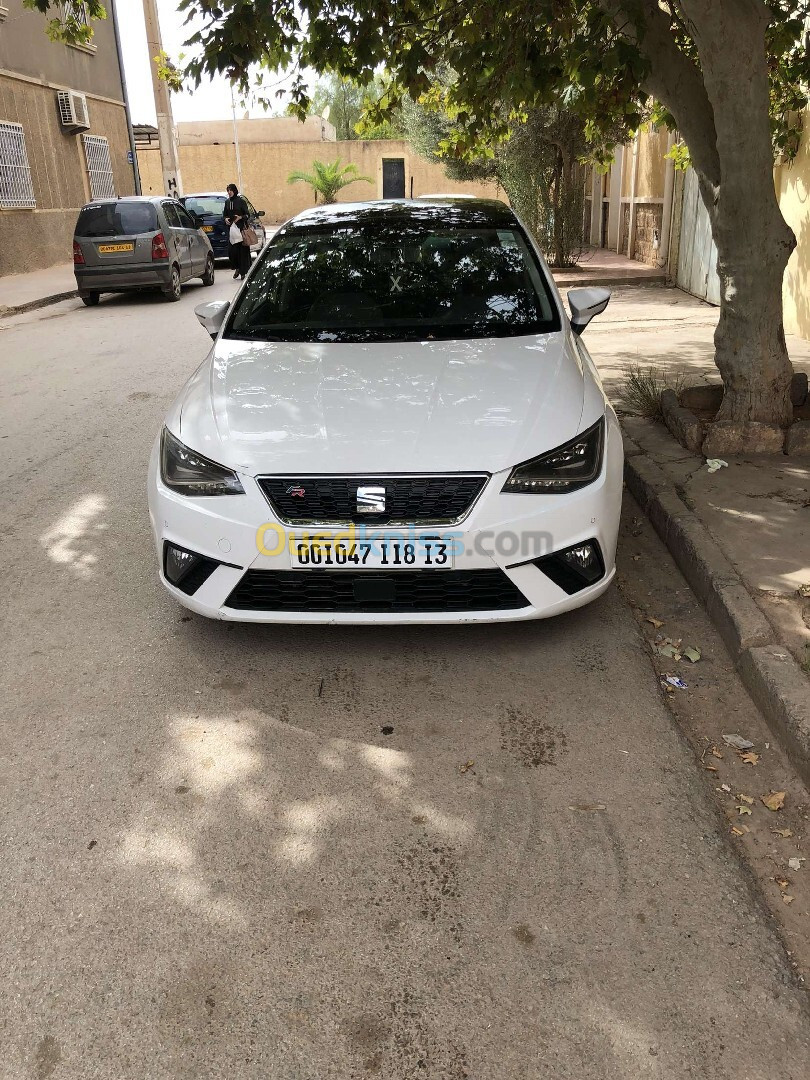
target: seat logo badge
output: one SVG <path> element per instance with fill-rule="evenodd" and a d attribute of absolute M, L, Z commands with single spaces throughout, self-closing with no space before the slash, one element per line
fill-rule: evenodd
<path fill-rule="evenodd" d="M 386 509 L 386 489 L 381 486 L 363 486 L 357 488 L 356 499 L 356 507 L 357 513 L 366 513 L 371 514 L 384 513 Z"/>
<path fill-rule="evenodd" d="M 300 486 L 292 485 L 286 489 L 285 494 L 289 495 L 293 497 L 301 498 L 305 497 L 305 489 Z"/>

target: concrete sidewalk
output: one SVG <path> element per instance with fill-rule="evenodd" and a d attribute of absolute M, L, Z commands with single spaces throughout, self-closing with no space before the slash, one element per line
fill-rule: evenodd
<path fill-rule="evenodd" d="M 810 599 L 798 596 L 799 585 L 810 583 L 810 525 L 807 520 L 807 508 L 810 503 L 810 459 L 801 456 L 751 455 L 729 461 L 729 465 L 710 475 L 702 457 L 691 454 L 676 442 L 664 425 L 627 416 L 624 426 L 630 435 L 666 473 L 742 577 L 747 588 L 781 639 L 800 664 L 810 657 Z M 680 376 L 687 386 L 714 384 L 721 382 L 714 361 L 713 337 L 719 310 L 671 287 L 617 291 L 605 313 L 588 328 L 585 337 L 615 405 L 621 410 L 620 392 L 630 363 L 652 368 L 671 381 Z M 810 373 L 810 341 L 788 335 L 788 351 L 795 370 Z"/>
<path fill-rule="evenodd" d="M 663 284 L 667 281 L 665 269 L 650 266 L 611 251 L 600 248 L 587 248 L 575 267 L 552 271 L 557 286 L 562 291 L 570 288 L 589 286 L 622 287 L 644 285 Z"/>
<path fill-rule="evenodd" d="M 640 466 L 634 456 L 629 463 L 629 484 L 717 624 L 742 670 L 748 661 L 779 658 L 779 679 L 769 677 L 766 689 L 761 678 L 742 677 L 763 712 L 787 730 L 791 725 L 778 716 L 791 712 L 793 760 L 810 771 L 810 688 L 801 673 L 810 671 L 810 543 L 810 457 L 778 454 L 729 458 L 727 465 L 710 474 L 704 458 L 683 448 L 662 423 L 625 415 L 622 424 L 647 463 Z M 622 410 L 621 393 L 630 363 L 650 367 L 670 381 L 681 376 L 687 386 L 717 384 L 721 381 L 713 360 L 713 337 L 719 311 L 673 288 L 618 289 L 605 313 L 588 328 L 586 340 L 616 407 Z M 810 371 L 810 341 L 788 336 L 788 350 L 796 371 Z"/>
<path fill-rule="evenodd" d="M 0 278 L 0 317 L 18 314 L 67 299 L 77 295 L 76 285 L 72 262 L 23 274 L 10 275 Z"/>

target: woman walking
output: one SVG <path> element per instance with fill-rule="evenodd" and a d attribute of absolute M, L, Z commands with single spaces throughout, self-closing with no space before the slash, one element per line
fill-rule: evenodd
<path fill-rule="evenodd" d="M 250 268 L 251 262 L 251 252 L 249 244 L 245 241 L 243 233 L 249 224 L 249 213 L 246 201 L 239 193 L 236 184 L 228 184 L 227 189 L 228 197 L 225 203 L 223 214 L 224 219 L 229 227 L 229 261 L 234 270 L 234 279 L 244 279 Z"/>

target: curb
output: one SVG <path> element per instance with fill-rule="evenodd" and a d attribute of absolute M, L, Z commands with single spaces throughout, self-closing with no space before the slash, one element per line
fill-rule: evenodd
<path fill-rule="evenodd" d="M 731 655 L 743 683 L 777 739 L 788 752 L 805 782 L 810 783 L 810 693 L 807 680 L 786 647 L 776 641 L 773 629 L 755 603 L 739 575 L 699 519 L 680 498 L 675 487 L 660 468 L 652 461 L 625 435 L 625 480 L 628 488 L 642 507 L 692 589 L 703 604 Z"/>
<path fill-rule="evenodd" d="M 629 287 L 654 286 L 667 285 L 666 275 L 651 275 L 647 277 L 635 277 L 623 279 L 617 279 L 608 274 L 602 275 L 590 275 L 584 273 L 579 277 L 572 279 L 564 278 L 558 281 L 555 276 L 555 282 L 560 292 L 571 288 L 588 287 L 607 287 L 613 289 Z"/>
<path fill-rule="evenodd" d="M 0 305 L 0 317 L 9 317 L 35 310 L 71 299 L 78 297 L 79 294 L 77 289 L 73 289 L 39 298 L 19 305 L 8 306 L 4 305 Z"/>

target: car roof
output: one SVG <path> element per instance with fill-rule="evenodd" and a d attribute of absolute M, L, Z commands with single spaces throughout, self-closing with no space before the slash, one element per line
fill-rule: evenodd
<path fill-rule="evenodd" d="M 99 205 L 123 203 L 159 203 L 168 200 L 172 200 L 171 196 L 162 195 L 158 196 L 123 196 L 115 198 L 104 198 L 92 199 L 82 207 L 82 209 Z"/>
<path fill-rule="evenodd" d="M 387 225 L 408 224 L 437 227 L 449 226 L 461 228 L 479 227 L 500 228 L 515 228 L 518 223 L 513 211 L 501 200 L 443 196 L 433 198 L 397 199 L 323 205 L 303 211 L 289 221 L 277 235 L 332 226 Z"/>
<path fill-rule="evenodd" d="M 227 197 L 224 191 L 212 191 L 208 192 L 199 192 L 185 193 L 181 198 L 217 197 L 227 198 Z"/>

